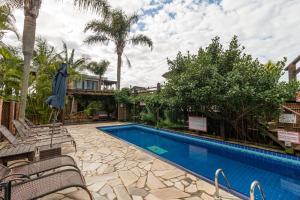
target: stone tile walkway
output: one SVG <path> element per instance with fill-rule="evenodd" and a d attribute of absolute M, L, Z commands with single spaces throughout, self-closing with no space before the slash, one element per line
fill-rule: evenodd
<path fill-rule="evenodd" d="M 116 123 L 102 123 L 100 124 L 76 125 L 66 127 L 77 141 L 77 153 L 75 153 L 71 145 L 66 145 L 63 149 L 63 153 L 73 156 L 78 164 L 86 180 L 89 189 L 96 200 L 174 200 L 178 199 L 187 200 L 209 200 L 214 199 L 215 187 L 212 185 L 165 162 L 160 160 L 141 150 L 135 147 L 108 135 L 96 129 L 99 126 L 118 124 Z M 73 188 L 61 191 L 43 198 L 43 200 L 84 200 L 89 198 L 84 190 Z M 239 199 L 221 190 L 221 196 L 226 197 L 225 199 Z"/>

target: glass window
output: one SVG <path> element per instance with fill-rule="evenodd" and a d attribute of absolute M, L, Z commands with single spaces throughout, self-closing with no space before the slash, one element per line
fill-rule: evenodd
<path fill-rule="evenodd" d="M 82 81 L 80 80 L 76 80 L 75 84 L 75 88 L 78 89 L 82 89 Z"/>

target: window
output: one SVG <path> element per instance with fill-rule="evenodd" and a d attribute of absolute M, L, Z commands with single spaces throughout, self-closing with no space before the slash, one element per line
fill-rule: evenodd
<path fill-rule="evenodd" d="M 78 89 L 83 89 L 83 82 L 80 80 L 76 80 L 75 84 L 75 88 Z"/>

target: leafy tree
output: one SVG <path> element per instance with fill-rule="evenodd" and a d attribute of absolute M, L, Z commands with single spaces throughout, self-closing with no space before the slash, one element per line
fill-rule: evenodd
<path fill-rule="evenodd" d="M 39 116 L 40 122 L 45 122 L 48 120 L 51 110 L 44 102 L 51 94 L 52 90 L 52 81 L 54 76 L 57 71 L 62 60 L 62 53 L 58 53 L 56 49 L 52 46 L 48 44 L 47 40 L 42 38 L 38 38 L 36 42 L 33 59 L 32 66 L 32 71 L 29 83 L 30 83 L 30 91 L 28 97 L 29 102 L 26 110 L 26 114 Z M 69 77 L 67 78 L 74 79 L 80 74 L 76 71 L 76 67 L 71 67 L 68 70 Z"/>
<path fill-rule="evenodd" d="M 18 51 L 14 48 L 6 46 L 1 46 L 0 49 L 0 96 L 4 97 L 6 99 L 17 99 L 19 94 L 21 78 L 21 70 L 22 60 L 18 53 Z"/>
<path fill-rule="evenodd" d="M 106 72 L 109 65 L 110 64 L 109 61 L 104 60 L 100 62 L 94 62 L 96 61 L 91 62 L 87 65 L 87 69 L 96 75 L 100 76 L 99 77 L 99 85 L 98 87 L 100 91 L 101 89 L 102 76 L 106 73 L 104 72 Z"/>
<path fill-rule="evenodd" d="M 132 103 L 132 99 L 130 97 L 131 93 L 130 95 L 130 89 L 128 88 L 123 88 L 120 90 L 115 91 L 114 98 L 115 96 L 115 101 L 118 103 L 122 103 L 127 105 L 131 105 Z"/>
<path fill-rule="evenodd" d="M 0 5 L 0 43 L 1 45 L 1 40 L 4 35 L 6 31 L 10 31 L 14 33 L 19 39 L 19 35 L 15 26 L 15 19 L 12 13 L 10 6 L 6 5 Z"/>
<path fill-rule="evenodd" d="M 287 100 L 294 98 L 299 86 L 298 82 L 294 82 L 288 83 L 279 81 L 283 71 L 285 60 L 274 63 L 272 61 L 265 64 L 260 63 L 257 59 L 253 59 L 251 55 L 244 53 L 244 47 L 241 47 L 236 36 L 231 41 L 227 50 L 221 45 L 218 37 L 214 38 L 211 43 L 205 49 L 200 48 L 196 55 L 182 55 L 180 52 L 174 60 L 168 60 L 170 71 L 163 94 L 168 100 L 168 104 L 181 110 L 202 114 L 215 119 L 223 120 L 228 123 L 240 134 L 247 138 L 245 124 L 252 122 L 265 122 L 279 115 L 280 109 L 280 105 Z"/>
<path fill-rule="evenodd" d="M 23 74 L 21 95 L 20 118 L 25 118 L 25 113 L 27 98 L 29 80 L 30 66 L 31 60 L 32 60 L 35 43 L 36 21 L 38 17 L 40 8 L 43 0 L 4 0 L 0 3 L 2 4 L 11 6 L 15 8 L 23 8 L 25 17 L 24 22 L 22 47 L 24 58 Z M 89 9 L 97 12 L 98 13 L 102 13 L 106 16 L 109 6 L 105 0 L 74 0 L 74 4 L 80 8 Z"/>
<path fill-rule="evenodd" d="M 89 22 L 86 26 L 84 32 L 92 31 L 93 35 L 88 36 L 84 41 L 89 44 L 102 43 L 106 44 L 109 42 L 113 42 L 115 45 L 115 50 L 117 54 L 117 89 L 120 90 L 121 76 L 122 57 L 124 50 L 125 46 L 129 43 L 133 45 L 147 45 L 152 49 L 153 45 L 152 40 L 143 34 L 133 35 L 130 34 L 131 27 L 138 22 L 138 17 L 136 14 L 128 16 L 121 10 L 115 9 L 109 11 L 107 17 L 102 20 L 94 20 Z M 127 60 L 130 66 L 130 63 L 128 59 Z"/>

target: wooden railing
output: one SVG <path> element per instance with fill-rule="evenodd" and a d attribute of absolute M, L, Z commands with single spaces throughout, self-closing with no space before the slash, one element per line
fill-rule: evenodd
<path fill-rule="evenodd" d="M 101 90 L 96 90 L 80 89 L 67 89 L 67 94 L 72 95 L 72 94 L 87 95 L 112 95 L 114 94 L 114 90 L 103 89 Z"/>

